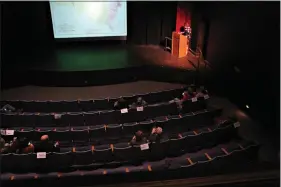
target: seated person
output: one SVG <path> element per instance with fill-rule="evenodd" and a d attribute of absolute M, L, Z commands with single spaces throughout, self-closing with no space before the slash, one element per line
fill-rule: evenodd
<path fill-rule="evenodd" d="M 19 154 L 26 154 L 34 152 L 34 147 L 32 143 L 30 143 L 30 141 L 26 138 L 20 138 L 18 142 L 18 147 L 16 152 Z"/>
<path fill-rule="evenodd" d="M 136 132 L 132 139 L 130 143 L 132 145 L 139 145 L 147 143 L 147 140 L 144 136 L 142 131 L 140 130 Z"/>
<path fill-rule="evenodd" d="M 1 136 L 0 138 L 0 149 L 4 148 L 5 146 L 5 141 Z"/>
<path fill-rule="evenodd" d="M 149 137 L 149 141 L 152 142 L 160 142 L 160 140 L 162 137 L 162 133 L 163 131 L 161 127 L 153 127 L 151 133 Z"/>
<path fill-rule="evenodd" d="M 49 138 L 48 135 L 43 135 L 40 140 L 40 141 L 39 145 L 35 147 L 35 152 L 58 152 L 60 151 L 58 143 L 52 144 L 53 143 L 49 142 Z"/>
<path fill-rule="evenodd" d="M 128 102 L 122 97 L 120 97 L 114 104 L 114 109 L 116 110 L 120 110 L 128 107 Z"/>
<path fill-rule="evenodd" d="M 202 85 L 201 87 L 196 89 L 196 97 L 204 97 L 207 93 L 208 95 L 207 89 L 206 91 Z"/>
<path fill-rule="evenodd" d="M 10 153 L 10 144 L 9 143 L 5 143 L 4 147 L 2 148 L 0 149 L 2 150 L 0 150 L 2 154 L 5 154 Z"/>
<path fill-rule="evenodd" d="M 131 105 L 128 107 L 133 108 L 144 106 L 148 105 L 147 104 L 147 102 L 143 100 L 143 98 L 142 97 L 138 97 L 137 100 L 137 102 L 135 102 Z"/>

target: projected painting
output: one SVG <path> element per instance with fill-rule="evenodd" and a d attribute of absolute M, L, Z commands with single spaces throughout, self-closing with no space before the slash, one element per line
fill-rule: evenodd
<path fill-rule="evenodd" d="M 126 2 L 50 2 L 51 11 L 53 26 L 54 34 L 55 38 L 66 38 L 89 37 L 117 36 L 127 36 L 126 9 Z"/>

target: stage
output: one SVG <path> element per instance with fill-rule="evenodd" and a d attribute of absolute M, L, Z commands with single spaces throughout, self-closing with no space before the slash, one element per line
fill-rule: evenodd
<path fill-rule="evenodd" d="M 32 50 L 28 52 L 22 51 L 15 57 L 11 57 L 4 60 L 13 60 L 13 65 L 17 65 L 18 69 L 15 70 L 13 67 L 5 67 L 4 77 L 2 87 L 8 87 L 28 85 L 53 86 L 84 86 L 97 85 L 114 84 L 142 80 L 150 80 L 174 82 L 181 82 L 186 84 L 194 82 L 195 65 L 197 61 L 196 57 L 190 53 L 185 57 L 179 59 L 173 56 L 162 47 L 153 45 L 128 45 L 124 44 L 104 45 L 68 43 L 64 43 L 49 47 L 43 47 Z"/>

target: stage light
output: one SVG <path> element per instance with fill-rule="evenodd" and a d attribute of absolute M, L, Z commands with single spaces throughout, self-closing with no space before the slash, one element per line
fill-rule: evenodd
<path fill-rule="evenodd" d="M 249 105 L 246 105 L 246 108 L 249 109 Z"/>

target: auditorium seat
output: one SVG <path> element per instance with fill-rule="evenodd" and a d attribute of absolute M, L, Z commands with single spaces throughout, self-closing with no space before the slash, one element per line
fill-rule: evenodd
<path fill-rule="evenodd" d="M 96 121 L 100 122 L 97 124 L 113 124 L 118 123 L 119 117 L 121 114 L 122 113 L 118 110 L 111 110 L 109 111 L 102 111 L 100 112 L 98 118 L 100 119 Z"/>
<path fill-rule="evenodd" d="M 68 127 L 57 127 L 52 131 L 51 136 L 51 138 L 49 138 L 55 141 L 57 141 L 61 144 L 59 145 L 68 144 L 69 144 L 71 140 L 71 135 L 70 128 Z"/>
<path fill-rule="evenodd" d="M 86 112 L 95 111 L 95 107 L 94 100 L 80 100 L 79 98 L 78 103 L 78 105 L 81 110 Z"/>
<path fill-rule="evenodd" d="M 62 116 L 62 126 L 83 126 L 84 124 L 84 118 L 83 113 L 79 113 L 77 112 L 75 113 L 67 113 Z"/>
<path fill-rule="evenodd" d="M 100 120 L 99 116 L 99 112 L 85 112 L 84 115 L 85 125 L 88 126 L 93 126 L 102 124 L 102 122 Z"/>
<path fill-rule="evenodd" d="M 48 153 L 46 160 L 47 162 L 48 163 L 44 166 L 43 170 L 52 171 L 59 171 L 57 172 L 69 171 L 70 166 L 72 166 L 74 160 L 73 157 L 73 153 L 71 148 L 61 148 L 60 152 L 58 153 L 54 152 L 52 153 Z"/>
<path fill-rule="evenodd" d="M 94 158 L 94 162 L 101 163 L 108 163 L 113 161 L 114 160 L 112 151 L 113 147 L 112 145 L 107 144 L 105 145 L 99 145 L 94 147 L 94 152 L 93 156 Z"/>
<path fill-rule="evenodd" d="M 94 159 L 92 151 L 92 146 L 85 146 L 79 147 L 80 146 L 72 148 L 74 149 L 74 162 L 73 167 L 77 169 L 81 169 L 90 165 L 93 163 L 93 159 Z"/>
<path fill-rule="evenodd" d="M 53 127 L 57 125 L 55 122 L 54 115 L 52 114 L 42 113 L 41 113 L 34 115 L 35 117 L 35 123 L 36 127 Z M 28 115 L 24 114 L 26 115 L 22 115 L 20 116 L 27 118 L 25 119 L 33 117 L 33 115 L 28 116 Z"/>
<path fill-rule="evenodd" d="M 105 133 L 106 133 L 105 129 L 105 125 L 97 125 L 95 126 L 90 126 L 89 129 L 89 133 L 91 142 L 95 142 L 98 141 L 104 137 L 105 137 Z"/>
<path fill-rule="evenodd" d="M 134 123 L 124 123 L 123 126 L 123 135 L 132 135 L 140 129 L 141 124 L 136 122 L 132 122 Z"/>
<path fill-rule="evenodd" d="M 133 157 L 134 153 L 134 150 L 132 146 L 128 143 L 116 143 L 118 144 L 114 144 L 114 160 L 119 161 L 131 161 Z"/>
<path fill-rule="evenodd" d="M 4 172 L 24 173 L 27 173 L 31 171 L 35 171 L 36 169 L 36 154 L 31 153 L 27 154 L 19 154 L 9 153 L 7 154 L 1 154 L 1 171 Z"/>
<path fill-rule="evenodd" d="M 154 142 L 150 143 L 150 153 L 148 159 L 151 161 L 161 160 L 165 158 L 167 155 L 169 147 L 170 140 L 168 139 L 163 139 L 158 143 Z"/>
<path fill-rule="evenodd" d="M 88 142 L 90 138 L 89 134 L 89 130 L 87 126 L 80 126 L 76 127 L 71 127 L 71 136 L 74 143 L 79 143 Z"/>
<path fill-rule="evenodd" d="M 106 130 L 105 137 L 106 138 L 111 140 L 114 139 L 122 138 L 122 124 L 108 124 L 110 125 L 106 125 L 106 129 L 104 130 Z"/>

